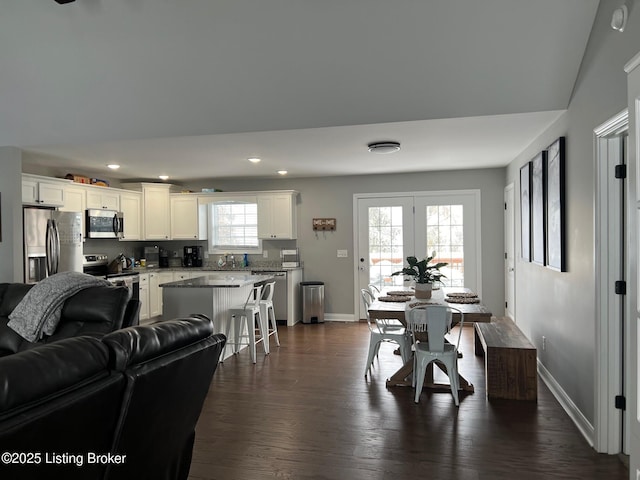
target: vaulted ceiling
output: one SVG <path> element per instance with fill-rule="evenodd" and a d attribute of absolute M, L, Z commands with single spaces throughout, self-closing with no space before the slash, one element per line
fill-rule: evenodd
<path fill-rule="evenodd" d="M 54 166 L 67 171 L 124 178 L 152 178 L 161 172 L 178 181 L 201 177 L 275 176 L 276 169 L 287 169 L 292 177 L 505 166 L 568 107 L 599 2 L 594 0 L 81 0 L 61 6 L 52 0 L 5 2 L 0 19 L 0 144 L 23 148 L 25 163 Z M 391 139 L 402 143 L 401 152 L 374 158 L 366 149 L 367 143 Z M 105 164 L 115 162 L 123 166 L 117 174 L 105 174 Z M 253 166 L 245 159 L 254 155 L 263 161 Z"/>

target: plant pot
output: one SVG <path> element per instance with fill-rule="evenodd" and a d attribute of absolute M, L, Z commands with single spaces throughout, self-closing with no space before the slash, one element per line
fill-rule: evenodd
<path fill-rule="evenodd" d="M 430 299 L 432 296 L 432 283 L 415 283 L 415 297 L 419 299 Z"/>

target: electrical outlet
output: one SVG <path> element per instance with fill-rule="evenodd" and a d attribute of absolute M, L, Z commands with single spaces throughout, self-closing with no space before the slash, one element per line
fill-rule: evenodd
<path fill-rule="evenodd" d="M 546 337 L 544 336 L 542 336 L 542 348 L 544 352 L 546 349 Z"/>
<path fill-rule="evenodd" d="M 268 252 L 269 251 L 265 250 L 263 252 L 263 258 L 268 258 Z"/>
<path fill-rule="evenodd" d="M 178 257 L 178 251 L 173 251 L 173 257 L 176 258 Z"/>

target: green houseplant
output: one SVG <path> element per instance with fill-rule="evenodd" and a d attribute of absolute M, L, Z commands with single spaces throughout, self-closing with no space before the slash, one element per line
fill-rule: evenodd
<path fill-rule="evenodd" d="M 448 262 L 440 262 L 433 264 L 429 264 L 435 256 L 435 252 L 429 257 L 419 260 L 414 256 L 407 256 L 407 262 L 408 266 L 399 271 L 391 273 L 393 276 L 398 275 L 404 275 L 413 277 L 415 284 L 415 294 L 416 298 L 431 298 L 433 284 L 437 282 L 442 283 L 441 278 L 447 277 L 439 271 L 441 267 L 448 265 Z"/>

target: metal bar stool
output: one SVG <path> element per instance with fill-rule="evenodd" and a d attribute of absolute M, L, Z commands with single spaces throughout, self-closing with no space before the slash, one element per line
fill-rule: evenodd
<path fill-rule="evenodd" d="M 266 355 L 270 353 L 270 347 L 269 336 L 275 336 L 276 346 L 280 346 L 273 302 L 273 297 L 275 286 L 275 281 L 265 284 L 262 296 L 260 303 L 261 317 L 264 323 L 262 330 L 264 340 L 263 343 Z"/>
<path fill-rule="evenodd" d="M 261 313 L 260 306 L 262 291 L 263 286 L 254 286 L 243 305 L 238 305 L 234 306 L 229 309 L 229 319 L 226 326 L 225 335 L 228 340 L 225 346 L 225 353 L 228 346 L 233 345 L 233 353 L 238 354 L 241 345 L 247 345 L 250 350 L 250 355 L 252 363 L 256 363 L 256 344 L 266 338 L 264 334 L 264 325 Z M 234 326 L 234 332 L 233 341 L 229 341 L 230 337 L 230 329 L 233 322 Z M 260 333 L 260 337 L 256 339 L 256 321 Z"/>

